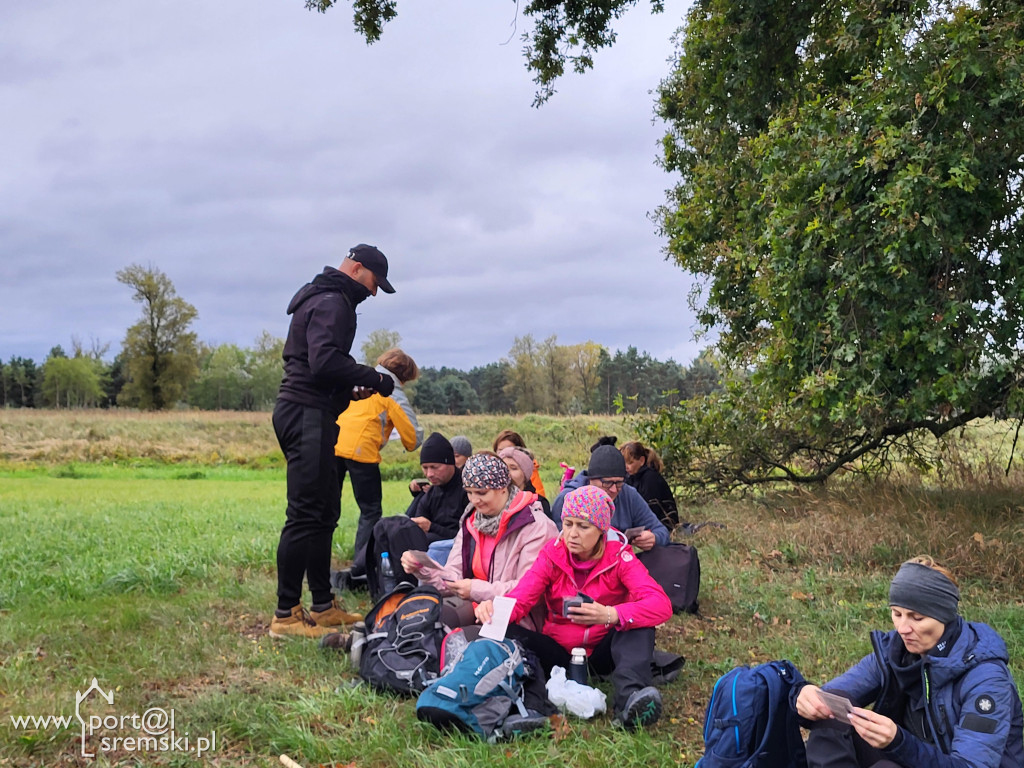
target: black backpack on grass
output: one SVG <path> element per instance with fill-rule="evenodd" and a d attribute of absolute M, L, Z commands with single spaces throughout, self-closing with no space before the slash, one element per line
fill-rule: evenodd
<path fill-rule="evenodd" d="M 701 574 L 699 556 L 696 548 L 690 545 L 679 543 L 670 543 L 663 546 L 656 546 L 649 550 L 637 553 L 637 558 L 648 570 L 651 576 L 665 591 L 671 602 L 674 613 L 684 612 L 696 614 L 700 611 L 698 598 Z"/>
<path fill-rule="evenodd" d="M 384 552 L 388 552 L 394 583 L 404 582 L 417 583 L 417 578 L 406 573 L 401 565 L 401 556 L 406 550 L 426 551 L 430 545 L 425 532 L 411 519 L 402 515 L 397 515 L 383 518 L 374 525 L 365 552 L 365 572 L 371 599 L 378 601 L 382 599 L 387 591 L 386 580 L 380 573 L 381 557 Z"/>
<path fill-rule="evenodd" d="M 432 586 L 417 587 L 402 581 L 376 604 L 366 616 L 366 637 L 359 663 L 359 675 L 376 690 L 410 694 L 417 694 L 439 675 L 442 642 L 447 631 L 440 618 L 442 600 L 439 592 Z"/>

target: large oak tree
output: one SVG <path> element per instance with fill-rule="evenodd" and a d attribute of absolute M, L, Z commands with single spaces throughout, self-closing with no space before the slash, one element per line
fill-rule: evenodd
<path fill-rule="evenodd" d="M 1019 353 L 1024 329 L 1024 187 L 1024 14 L 1018 2 L 933 2 L 906 0 L 839 0 L 834 2 L 710 0 L 696 3 L 686 23 L 677 69 L 660 87 L 660 112 L 673 128 L 664 143 L 664 167 L 681 178 L 658 215 L 672 258 L 705 281 L 694 302 L 706 327 L 720 331 L 720 346 L 736 372 L 726 392 L 663 415 L 650 435 L 674 450 L 679 479 L 722 487 L 779 480 L 816 482 L 843 468 L 882 469 L 896 456 L 921 458 L 922 437 L 937 436 L 1005 407 L 1019 414 L 1024 360 Z"/>

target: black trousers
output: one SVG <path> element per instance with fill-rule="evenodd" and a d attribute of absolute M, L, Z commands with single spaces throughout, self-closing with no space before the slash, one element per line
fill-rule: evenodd
<path fill-rule="evenodd" d="M 820 721 L 811 730 L 806 745 L 808 768 L 900 768 L 898 764 L 885 758 L 883 753 L 867 744 L 852 728 L 826 721 Z"/>
<path fill-rule="evenodd" d="M 625 630 L 611 629 L 594 649 L 588 660 L 588 666 L 591 673 L 601 676 L 610 676 L 613 686 L 613 711 L 618 714 L 624 710 L 626 701 L 632 693 L 652 684 L 652 663 L 655 641 L 655 629 L 650 627 Z M 519 641 L 536 655 L 547 677 L 554 666 L 561 666 L 568 670 L 571 657 L 570 652 L 549 636 L 526 629 L 518 625 L 509 625 L 506 635 Z"/>
<path fill-rule="evenodd" d="M 302 582 L 306 577 L 314 605 L 331 602 L 330 567 L 333 533 L 340 515 L 340 492 L 334 450 L 338 435 L 337 417 L 326 411 L 285 401 L 277 400 L 272 421 L 278 441 L 287 463 L 287 500 L 286 521 L 282 530 L 277 551 L 278 587 L 278 610 L 289 611 L 301 602 Z"/>
<path fill-rule="evenodd" d="M 346 474 L 350 475 L 353 495 L 360 512 L 354 546 L 354 553 L 358 554 L 365 549 L 374 526 L 382 516 L 382 485 L 379 463 L 364 463 L 345 458 L 337 457 L 337 468 L 339 483 L 339 494 L 343 488 Z"/>

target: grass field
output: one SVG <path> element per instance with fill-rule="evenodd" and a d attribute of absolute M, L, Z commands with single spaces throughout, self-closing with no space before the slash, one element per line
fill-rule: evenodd
<path fill-rule="evenodd" d="M 926 551 L 951 565 L 961 580 L 964 615 L 995 625 L 1010 645 L 1014 673 L 1024 683 L 1024 528 L 1019 481 L 991 470 L 1003 461 L 985 450 L 1006 444 L 998 427 L 960 452 L 956 483 L 927 476 L 873 485 L 846 481 L 827 491 L 766 494 L 686 509 L 688 519 L 722 521 L 726 529 L 706 527 L 690 540 L 699 548 L 703 568 L 702 617 L 678 616 L 659 631 L 659 645 L 688 657 L 682 678 L 663 689 L 667 713 L 650 733 L 630 735 L 610 730 L 607 717 L 569 723 L 551 736 L 495 747 L 446 736 L 416 722 L 411 701 L 380 696 L 358 687 L 346 662 L 320 652 L 314 643 L 272 641 L 265 635 L 274 601 L 274 554 L 284 508 L 283 470 L 266 414 L 64 414 L 0 411 L 0 766 L 273 766 L 284 752 L 304 766 L 690 766 L 700 755 L 703 712 L 714 679 L 735 664 L 789 657 L 814 682 L 829 679 L 867 651 L 867 631 L 887 624 L 886 588 L 900 561 Z M 611 431 L 627 438 L 629 426 L 620 420 L 427 416 L 425 428 L 469 435 L 479 449 L 504 425 L 520 429 L 544 462 L 545 481 L 556 487 L 560 457 L 581 463 L 596 435 Z M 28 724 L 20 717 L 74 716 L 76 695 L 93 681 L 116 697 L 112 706 L 94 696 L 82 706 L 95 717 L 173 710 L 178 742 L 170 749 L 141 753 L 136 744 L 115 744 L 94 759 L 80 757 L 80 725 Z M 355 508 L 347 494 L 334 546 L 339 562 L 348 554 L 355 526 Z M 385 509 L 398 513 L 408 503 L 403 481 L 385 483 Z M 389 446 L 385 464 L 396 477 L 416 464 Z M 368 608 L 358 597 L 347 597 L 350 611 Z M 196 757 L 199 738 L 209 751 Z M 108 733 L 139 733 L 128 726 Z"/>

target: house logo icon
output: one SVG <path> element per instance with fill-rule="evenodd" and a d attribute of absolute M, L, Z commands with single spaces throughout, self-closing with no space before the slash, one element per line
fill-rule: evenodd
<path fill-rule="evenodd" d="M 99 685 L 97 678 L 94 677 L 89 686 L 84 692 L 80 691 L 76 691 L 75 698 L 75 715 L 81 726 L 81 748 L 83 757 L 95 757 L 95 753 L 87 752 L 86 721 L 82 714 L 81 709 L 83 704 L 94 692 L 109 705 L 112 706 L 114 698 L 114 691 L 112 690 L 105 692 Z"/>

